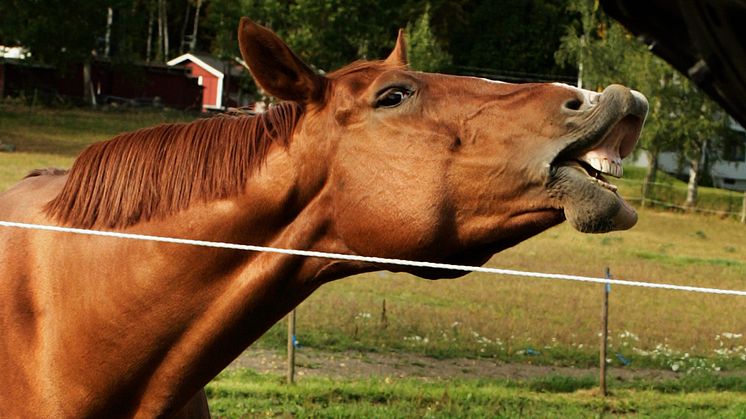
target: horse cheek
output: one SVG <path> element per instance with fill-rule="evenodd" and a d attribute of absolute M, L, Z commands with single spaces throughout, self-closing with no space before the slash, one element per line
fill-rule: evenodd
<path fill-rule="evenodd" d="M 438 228 L 437 206 L 432 201 L 431 195 L 422 191 L 405 193 L 397 189 L 387 189 L 385 185 L 380 184 L 376 187 L 369 185 L 344 183 L 337 191 L 335 202 L 335 230 L 348 248 L 358 254 L 386 257 L 414 257 L 436 239 Z"/>

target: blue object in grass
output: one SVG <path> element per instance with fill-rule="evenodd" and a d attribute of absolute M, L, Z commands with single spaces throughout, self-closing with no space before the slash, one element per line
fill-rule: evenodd
<path fill-rule="evenodd" d="M 620 353 L 616 353 L 615 355 L 616 357 L 623 366 L 627 366 L 631 364 L 631 360 L 628 359 L 621 354 Z"/>

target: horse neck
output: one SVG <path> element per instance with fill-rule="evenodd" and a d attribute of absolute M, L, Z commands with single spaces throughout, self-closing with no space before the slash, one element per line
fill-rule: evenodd
<path fill-rule="evenodd" d="M 163 401 L 179 402 L 205 384 L 248 346 L 325 281 L 345 275 L 356 268 L 329 260 L 268 253 L 256 253 L 175 245 L 145 244 L 139 254 L 146 254 L 141 271 L 148 280 L 141 284 L 146 296 L 142 304 L 159 304 L 158 312 L 170 313 L 156 320 L 144 318 L 136 324 L 143 329 L 133 335 L 150 337 L 138 344 L 154 352 L 140 365 L 157 364 L 141 394 L 148 399 L 139 401 L 148 411 L 156 412 L 163 407 Z M 249 183 L 244 194 L 231 199 L 198 205 L 170 219 L 133 228 L 136 232 L 285 248 L 344 252 L 348 250 L 331 234 L 328 196 L 323 176 L 287 168 L 302 167 L 285 152 L 276 152 L 269 157 L 266 165 Z"/>

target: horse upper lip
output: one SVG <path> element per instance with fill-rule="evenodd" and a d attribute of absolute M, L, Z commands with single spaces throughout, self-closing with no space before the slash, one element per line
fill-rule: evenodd
<path fill-rule="evenodd" d="M 598 99 L 598 103 L 569 117 L 567 123 L 571 128 L 570 132 L 560 144 L 551 163 L 552 167 L 559 163 L 574 160 L 583 161 L 600 172 L 617 177 L 623 175 L 622 159 L 631 153 L 637 141 L 648 110 L 648 102 L 642 94 L 618 85 L 613 85 L 606 88 Z"/>

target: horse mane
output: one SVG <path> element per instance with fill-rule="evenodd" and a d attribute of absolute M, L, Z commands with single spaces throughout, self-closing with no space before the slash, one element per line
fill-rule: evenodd
<path fill-rule="evenodd" d="M 118 135 L 107 141 L 91 145 L 75 160 L 62 191 L 45 207 L 46 213 L 63 223 L 84 228 L 100 227 L 109 228 L 122 228 L 144 221 L 167 216 L 187 208 L 194 202 L 202 202 L 234 196 L 241 192 L 247 181 L 265 160 L 272 145 L 279 144 L 286 148 L 303 112 L 299 104 L 287 102 L 272 107 L 264 113 L 253 115 L 223 115 L 187 123 L 167 124 Z"/>

